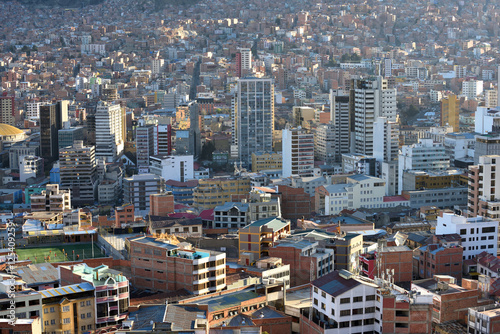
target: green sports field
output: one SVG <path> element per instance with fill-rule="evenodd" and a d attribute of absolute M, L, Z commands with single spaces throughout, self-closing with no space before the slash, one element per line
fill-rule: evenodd
<path fill-rule="evenodd" d="M 97 245 L 94 245 L 94 256 L 92 256 L 92 244 L 64 244 L 60 246 L 42 247 L 30 248 L 16 247 L 16 251 L 19 260 L 30 260 L 34 263 L 53 262 L 73 261 L 91 258 L 97 258 L 105 256 Z M 62 250 L 68 255 L 66 257 Z"/>

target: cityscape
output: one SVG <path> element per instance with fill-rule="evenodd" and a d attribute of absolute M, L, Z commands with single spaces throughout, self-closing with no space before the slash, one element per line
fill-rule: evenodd
<path fill-rule="evenodd" d="M 0 0 L 0 334 L 102 334 L 106 333 L 219 334 L 500 334 L 500 7 L 499 1 L 343 0 L 298 1 L 232 0 Z"/>

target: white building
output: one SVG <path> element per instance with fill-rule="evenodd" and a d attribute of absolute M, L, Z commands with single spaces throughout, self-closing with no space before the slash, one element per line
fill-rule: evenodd
<path fill-rule="evenodd" d="M 193 155 L 187 155 L 165 156 L 159 155 L 150 157 L 150 173 L 161 176 L 166 180 L 173 180 L 177 181 L 184 182 L 188 180 L 194 179 L 193 159 Z"/>
<path fill-rule="evenodd" d="M 434 103 L 437 103 L 441 101 L 443 97 L 442 91 L 430 90 L 430 101 Z"/>
<path fill-rule="evenodd" d="M 450 161 L 445 152 L 445 148 L 441 143 L 437 143 L 430 139 L 419 139 L 418 143 L 411 145 L 405 145 L 403 146 L 399 155 L 398 180 L 398 191 L 399 195 L 403 189 L 403 182 L 402 178 L 404 170 L 420 170 L 424 171 L 433 170 L 444 170 L 450 167 Z"/>
<path fill-rule="evenodd" d="M 249 72 L 252 68 L 252 54 L 251 49 L 247 48 L 241 48 L 239 50 L 241 57 L 241 70 Z"/>
<path fill-rule="evenodd" d="M 344 183 L 322 186 L 315 192 L 320 193 L 320 202 L 316 205 L 327 215 L 332 215 L 339 214 L 342 210 L 347 209 L 351 210 L 361 208 L 383 208 L 388 206 L 388 203 L 384 202 L 385 190 L 385 183 L 382 179 L 370 176 L 357 174 L 346 178 L 346 183 Z M 324 195 L 324 204 L 321 202 Z"/>
<path fill-rule="evenodd" d="M 497 132 L 500 128 L 500 112 L 497 108 L 492 109 L 485 107 L 478 107 L 475 113 L 475 132 L 481 134 L 487 134 L 491 132 Z"/>
<path fill-rule="evenodd" d="M 498 230 L 499 222 L 497 221 L 486 219 L 480 216 L 469 218 L 450 213 L 443 213 L 443 217 L 438 217 L 435 235 L 459 234 L 462 239 L 463 255 L 463 259 L 470 259 L 484 251 L 485 251 L 497 257 L 498 241 Z"/>
<path fill-rule="evenodd" d="M 158 74 L 162 72 L 165 63 L 164 59 L 156 58 L 155 58 L 151 60 L 151 68 L 152 74 Z"/>
<path fill-rule="evenodd" d="M 96 145 L 95 154 L 96 158 L 105 158 L 107 162 L 114 162 L 118 156 L 122 154 L 124 147 L 124 114 L 119 104 L 112 104 L 102 101 L 100 101 L 97 106 L 95 115 L 96 139 Z"/>
<path fill-rule="evenodd" d="M 484 95 L 485 97 L 485 107 L 488 108 L 496 108 L 494 107 L 498 106 L 498 94 L 497 90 L 491 89 L 487 90 L 486 90 Z"/>
<path fill-rule="evenodd" d="M 39 119 L 40 106 L 43 104 L 40 102 L 28 102 L 27 104 L 26 102 L 25 118 L 32 120 L 37 119 Z"/>
<path fill-rule="evenodd" d="M 450 164 L 453 164 L 456 159 L 461 159 L 467 157 L 473 157 L 474 155 L 475 135 L 472 133 L 450 133 L 446 134 L 444 140 L 445 154 L 450 157 Z"/>
<path fill-rule="evenodd" d="M 373 155 L 373 150 L 374 136 L 373 131 L 374 121 L 379 117 L 386 117 L 388 121 L 395 122 L 397 117 L 397 108 L 396 103 L 397 89 L 388 89 L 388 82 L 380 77 L 372 81 L 360 81 L 355 83 L 354 96 L 354 133 L 353 148 L 355 153 Z"/>
<path fill-rule="evenodd" d="M 481 80 L 471 80 L 467 81 L 463 81 L 462 86 L 462 94 L 470 99 L 477 99 L 477 97 L 483 93 L 483 81 Z"/>
<path fill-rule="evenodd" d="M 283 161 L 282 165 L 283 170 L 282 177 L 300 176 L 312 176 L 314 167 L 314 135 L 299 127 L 292 129 L 287 126 L 282 132 L 282 155 Z"/>
<path fill-rule="evenodd" d="M 27 155 L 20 157 L 19 162 L 20 182 L 26 182 L 27 179 L 31 178 L 35 178 L 43 173 L 43 159 L 39 157 Z"/>
<path fill-rule="evenodd" d="M 335 160 L 335 133 L 333 125 L 330 123 L 328 124 L 319 124 L 314 133 L 314 153 L 317 159 L 323 161 L 327 164 L 332 164 Z"/>
<path fill-rule="evenodd" d="M 399 129 L 397 123 L 388 121 L 387 117 L 380 117 L 375 120 L 374 126 L 374 137 L 375 139 L 373 145 L 373 155 L 376 160 L 380 163 L 384 161 L 386 162 L 396 160 L 398 159 L 399 149 Z"/>

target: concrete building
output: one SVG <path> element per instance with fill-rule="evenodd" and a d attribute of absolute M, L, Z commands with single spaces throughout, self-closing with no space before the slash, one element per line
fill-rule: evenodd
<path fill-rule="evenodd" d="M 426 189 L 420 190 L 415 190 L 403 191 L 402 196 L 408 199 L 410 207 L 418 209 L 424 206 L 435 206 L 441 208 L 452 208 L 457 205 L 460 206 L 467 206 L 468 187 L 453 187 L 451 188 Z"/>
<path fill-rule="evenodd" d="M 184 182 L 177 181 L 171 180 L 166 180 L 165 185 L 165 190 L 173 193 L 175 202 L 190 205 L 194 202 L 193 193 L 198 184 L 198 180 L 192 180 Z"/>
<path fill-rule="evenodd" d="M 444 138 L 445 154 L 450 157 L 450 165 L 452 166 L 456 165 L 455 160 L 461 160 L 468 159 L 474 156 L 474 152 L 475 136 L 473 133 L 447 133 Z"/>
<path fill-rule="evenodd" d="M 251 73 L 252 65 L 252 54 L 251 49 L 247 48 L 240 48 L 236 54 L 236 76 L 239 78 L 243 77 Z"/>
<path fill-rule="evenodd" d="M 20 182 L 26 182 L 30 177 L 35 179 L 44 175 L 44 170 L 43 159 L 39 157 L 35 156 L 26 155 L 22 156 L 19 162 L 19 178 Z"/>
<path fill-rule="evenodd" d="M 290 265 L 291 286 L 296 286 L 308 283 L 312 281 L 328 274 L 334 270 L 334 253 L 333 249 L 324 248 L 320 247 L 318 242 L 313 242 L 306 240 L 293 240 L 285 239 L 269 249 L 269 256 L 281 258 L 284 264 Z"/>
<path fill-rule="evenodd" d="M 134 204 L 136 210 L 145 212 L 149 212 L 150 208 L 150 195 L 162 193 L 165 191 L 165 180 L 160 176 L 152 174 L 141 174 L 139 175 L 134 175 L 128 178 L 124 178 L 123 182 L 124 192 L 124 203 L 130 203 Z"/>
<path fill-rule="evenodd" d="M 315 200 L 316 212 L 321 212 L 326 215 L 330 215 L 339 214 L 342 210 L 347 209 L 351 210 L 361 208 L 381 208 L 386 207 L 384 203 L 385 189 L 385 184 L 383 180 L 378 178 L 360 174 L 356 174 L 346 178 L 346 183 L 340 183 L 331 185 L 321 186 L 316 189 Z"/>
<path fill-rule="evenodd" d="M 498 192 L 495 186 L 497 182 L 500 182 L 500 176 L 496 178 L 496 167 L 500 167 L 500 155 L 487 155 L 479 157 L 479 165 L 469 166 L 469 171 L 468 204 L 467 208 L 469 217 L 483 216 L 483 217 L 491 219 L 500 219 L 500 188 Z"/>
<path fill-rule="evenodd" d="M 155 58 L 151 60 L 151 70 L 152 74 L 158 74 L 162 73 L 163 69 L 165 65 L 165 60 L 160 58 Z"/>
<path fill-rule="evenodd" d="M 481 80 L 467 80 L 462 82 L 462 95 L 466 96 L 469 99 L 477 99 L 479 95 L 483 95 L 483 81 Z"/>
<path fill-rule="evenodd" d="M 60 190 L 58 184 L 47 184 L 45 189 L 39 194 L 32 194 L 30 198 L 31 206 L 31 212 L 49 211 L 54 212 L 63 212 L 71 210 L 71 190 Z"/>
<path fill-rule="evenodd" d="M 376 138 L 373 144 L 373 156 L 380 164 L 383 162 L 388 162 L 398 160 L 399 148 L 399 125 L 395 122 L 389 122 L 386 117 L 380 117 L 375 120 L 374 125 L 374 138 Z"/>
<path fill-rule="evenodd" d="M 247 195 L 250 191 L 250 179 L 246 178 L 214 178 L 212 179 L 202 179 L 198 181 L 198 185 L 193 192 L 193 205 L 200 209 L 212 209 L 227 202 L 231 202 L 231 195 Z"/>
<path fill-rule="evenodd" d="M 342 90 L 334 89 L 330 89 L 330 114 L 331 123 L 333 126 L 333 131 L 335 139 L 335 149 L 333 153 L 336 162 L 340 162 L 342 154 L 351 153 L 350 145 L 351 139 L 351 114 L 350 97 L 349 93 Z"/>
<path fill-rule="evenodd" d="M 194 179 L 193 159 L 193 155 L 176 155 L 166 156 L 159 155 L 155 156 L 151 156 L 149 160 L 150 164 L 149 169 L 151 174 L 154 174 L 162 177 L 166 180 L 173 180 L 183 182 Z"/>
<path fill-rule="evenodd" d="M 40 145 L 38 140 L 32 139 L 28 139 L 18 142 L 12 143 L 8 149 L 9 155 L 9 168 L 15 171 L 19 170 L 20 157 L 25 156 L 40 156 L 39 151 L 40 153 Z"/>
<path fill-rule="evenodd" d="M 389 122 L 396 122 L 396 102 L 397 90 L 389 88 L 387 80 L 378 77 L 373 80 L 361 80 L 355 82 L 353 94 L 354 102 L 354 142 L 350 144 L 355 153 L 373 156 L 374 132 L 374 121 L 379 117 L 386 117 Z"/>
<path fill-rule="evenodd" d="M 154 155 L 172 155 L 172 132 L 170 124 L 163 124 L 155 126 L 154 135 Z"/>
<path fill-rule="evenodd" d="M 406 145 L 403 146 L 399 155 L 398 179 L 399 195 L 403 190 L 403 172 L 409 170 L 415 170 L 432 171 L 445 170 L 450 167 L 449 157 L 445 153 L 445 149 L 443 145 L 439 143 L 435 143 L 432 139 L 419 139 L 418 144 Z"/>
<path fill-rule="evenodd" d="M 492 133 L 490 134 L 480 135 L 476 135 L 475 139 L 474 160 L 474 164 L 478 165 L 480 156 L 491 155 L 500 155 L 500 133 Z"/>
<path fill-rule="evenodd" d="M 1 97 L 0 95 L 0 123 L 5 124 L 7 124 L 13 126 L 15 125 L 15 112 L 16 108 L 15 103 L 15 97 L 13 96 L 2 95 Z"/>
<path fill-rule="evenodd" d="M 499 105 L 498 102 L 498 94 L 497 90 L 491 89 L 489 89 L 484 91 L 485 101 L 485 107 L 488 108 L 494 108 Z"/>
<path fill-rule="evenodd" d="M 154 135 L 155 125 L 144 125 L 136 127 L 136 147 L 137 167 L 140 169 L 149 169 L 150 161 L 150 156 L 153 156 L 155 154 Z"/>
<path fill-rule="evenodd" d="M 283 170 L 282 177 L 301 176 L 312 176 L 314 165 L 314 135 L 301 128 L 293 128 L 288 127 L 282 130 L 282 140 L 283 150 L 282 154 L 283 160 Z"/>
<path fill-rule="evenodd" d="M 354 154 L 342 154 L 342 173 L 350 173 L 354 172 L 354 173 L 367 175 L 374 176 L 378 176 L 378 165 L 377 160 L 373 157 L 360 154 Z"/>
<path fill-rule="evenodd" d="M 200 295 L 223 290 L 226 286 L 226 253 L 198 249 L 187 246 L 174 245 L 163 240 L 145 236 L 128 239 L 131 260 L 133 283 L 136 287 L 153 291 L 175 291 L 184 289 L 195 295 Z"/>
<path fill-rule="evenodd" d="M 253 152 L 270 152 L 273 150 L 274 114 L 274 84 L 273 79 L 245 78 L 237 81 L 237 91 L 233 100 L 232 111 L 232 136 L 231 155 L 248 166 Z"/>
<path fill-rule="evenodd" d="M 313 124 L 315 121 L 316 113 L 316 109 L 311 107 L 301 106 L 292 106 L 292 113 L 293 127 L 301 127 L 305 129 L 311 129 Z"/>
<path fill-rule="evenodd" d="M 72 203 L 77 205 L 86 204 L 93 204 L 96 197 L 97 184 L 98 186 L 95 152 L 94 146 L 84 146 L 82 141 L 76 141 L 73 146 L 60 149 L 59 154 L 61 189 L 70 189 Z"/>
<path fill-rule="evenodd" d="M 73 146 L 74 142 L 79 140 L 83 141 L 84 139 L 84 128 L 82 127 L 69 127 L 58 130 L 58 145 L 59 149 L 69 146 Z M 64 124 L 68 124 L 70 123 L 66 123 Z"/>
<path fill-rule="evenodd" d="M 50 333 L 54 332 L 61 333 L 77 333 L 81 334 L 95 331 L 96 319 L 95 289 L 93 285 L 87 282 L 83 282 L 78 284 L 67 285 L 59 288 L 53 288 L 40 291 L 42 297 L 43 319 L 43 327 L 44 333 Z"/>
<path fill-rule="evenodd" d="M 454 132 L 460 132 L 459 125 L 459 108 L 460 102 L 456 95 L 450 94 L 449 96 L 441 100 L 441 113 L 440 126 L 452 126 Z"/>
<path fill-rule="evenodd" d="M 252 152 L 252 163 L 251 168 L 252 172 L 259 172 L 265 170 L 282 170 L 283 157 L 281 153 L 273 152 Z"/>
<path fill-rule="evenodd" d="M 327 164 L 333 164 L 336 160 L 335 150 L 336 148 L 336 139 L 334 127 L 332 124 L 319 124 L 314 133 L 314 152 L 315 156 L 318 160 L 323 161 Z"/>
<path fill-rule="evenodd" d="M 248 261 L 247 265 L 262 257 L 269 256 L 269 249 L 275 245 L 277 241 L 286 237 L 290 234 L 290 222 L 276 217 L 257 220 L 239 230 L 239 250 L 240 258 L 245 255 L 246 261 Z"/>
<path fill-rule="evenodd" d="M 40 116 L 40 106 L 43 105 L 41 102 L 27 102 L 25 106 L 25 116 L 27 119 L 34 120 L 38 120 Z"/>
<path fill-rule="evenodd" d="M 96 128 L 95 132 L 96 140 L 96 145 L 95 152 L 96 158 L 103 158 L 108 162 L 114 162 L 118 156 L 122 154 L 124 148 L 125 130 L 124 112 L 119 104 L 112 104 L 101 100 L 96 107 L 95 120 Z"/>
<path fill-rule="evenodd" d="M 456 187 L 463 187 L 467 185 L 467 179 L 462 170 L 455 169 L 455 170 L 449 169 L 451 170 L 437 171 L 430 171 L 426 172 L 419 170 L 408 170 L 403 172 L 403 191 L 425 189 L 434 189 Z"/>
<path fill-rule="evenodd" d="M 500 308 L 496 305 L 481 306 L 468 309 L 467 326 L 467 332 L 477 334 L 491 334 L 500 332 Z"/>
<path fill-rule="evenodd" d="M 477 134 L 485 135 L 491 133 L 495 133 L 499 132 L 500 128 L 500 112 L 495 106 L 491 108 L 487 107 L 478 107 L 475 113 L 474 129 Z"/>
<path fill-rule="evenodd" d="M 479 216 L 471 218 L 468 218 L 454 214 L 445 212 L 442 216 L 437 218 L 436 235 L 458 234 L 462 237 L 463 257 L 464 260 L 470 259 L 484 251 L 494 255 L 497 255 L 498 245 L 498 229 L 499 225 L 498 221 L 492 220 Z"/>

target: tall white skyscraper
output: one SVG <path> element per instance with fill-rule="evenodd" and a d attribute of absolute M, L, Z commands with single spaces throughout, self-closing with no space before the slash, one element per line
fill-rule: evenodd
<path fill-rule="evenodd" d="M 108 162 L 113 162 L 123 152 L 124 146 L 124 118 L 120 104 L 112 104 L 104 101 L 100 101 L 97 106 L 95 115 L 96 139 L 96 150 L 95 154 L 96 158 L 104 158 Z"/>
<path fill-rule="evenodd" d="M 388 121 L 395 122 L 397 117 L 397 109 L 396 102 L 397 90 L 388 88 L 387 80 L 378 77 L 373 80 L 362 80 L 354 83 L 354 148 L 353 146 L 354 153 L 366 155 L 373 155 L 373 151 L 374 135 L 373 131 L 374 121 L 379 117 L 386 117 Z"/>
<path fill-rule="evenodd" d="M 273 147 L 274 115 L 274 84 L 273 79 L 267 78 L 247 78 L 238 80 L 236 95 L 233 99 L 232 106 L 232 138 L 231 155 L 237 157 L 240 161 L 248 166 L 251 161 L 251 154 L 255 152 L 271 152 Z"/>

